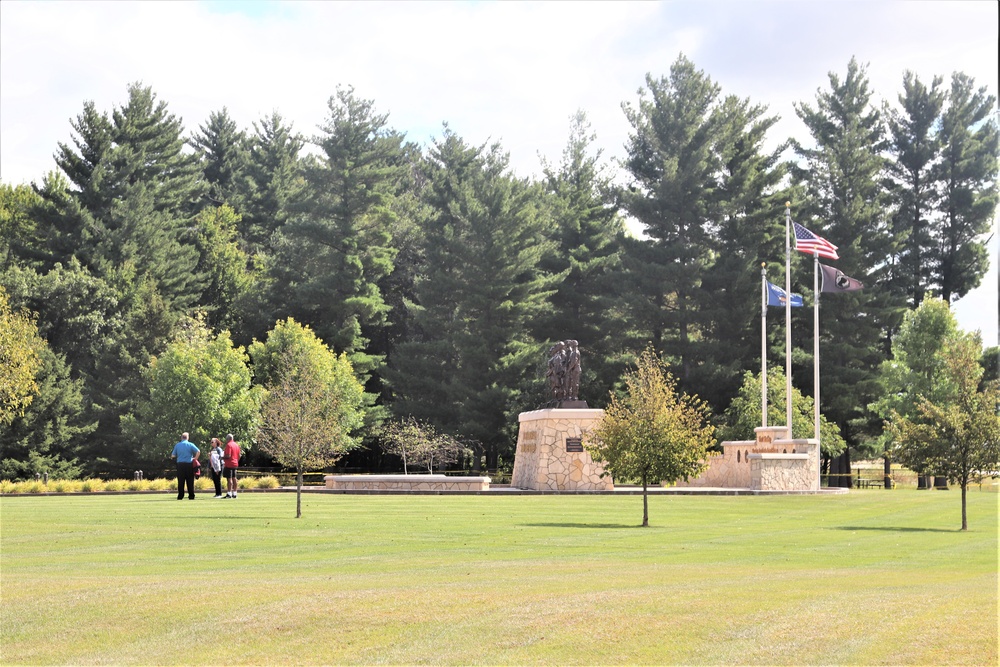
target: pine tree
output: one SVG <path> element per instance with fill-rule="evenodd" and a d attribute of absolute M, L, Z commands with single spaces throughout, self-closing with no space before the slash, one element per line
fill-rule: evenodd
<path fill-rule="evenodd" d="M 209 186 L 208 199 L 215 206 L 227 204 L 237 212 L 242 213 L 244 209 L 244 199 L 249 188 L 246 182 L 249 159 L 248 140 L 245 132 L 239 129 L 234 120 L 229 116 L 227 108 L 223 107 L 220 111 L 211 113 L 208 122 L 199 128 L 200 132 L 193 136 L 190 143 L 194 146 L 201 158 L 204 177 Z"/>
<path fill-rule="evenodd" d="M 535 381 L 536 360 L 544 350 L 530 335 L 531 322 L 544 312 L 556 279 L 540 270 L 539 262 L 553 247 L 542 235 L 551 222 L 544 219 L 540 188 L 508 174 L 508 158 L 497 145 L 470 147 L 446 127 L 443 137 L 433 145 L 429 156 L 427 200 L 433 211 L 426 223 L 425 267 L 415 287 L 417 301 L 412 305 L 413 331 L 411 339 L 397 347 L 390 361 L 395 413 L 430 422 L 443 431 L 476 443 L 491 469 L 512 453 L 517 410 L 527 407 L 517 402 L 523 387 Z"/>
<path fill-rule="evenodd" d="M 891 137 L 891 159 L 887 164 L 893 200 L 893 236 L 899 240 L 898 257 L 893 258 L 895 265 L 893 284 L 906 295 L 912 308 L 917 307 L 932 284 L 931 264 L 927 259 L 934 246 L 933 237 L 936 210 L 940 197 L 933 171 L 940 156 L 939 122 L 944 100 L 944 92 L 939 89 L 942 81 L 941 77 L 934 77 L 929 88 L 908 70 L 903 77 L 904 92 L 898 98 L 903 110 L 887 109 L 887 119 Z"/>
<path fill-rule="evenodd" d="M 601 169 L 599 150 L 591 155 L 590 148 L 595 138 L 583 111 L 578 111 L 571 119 L 570 137 L 558 170 L 545 166 L 545 186 L 553 201 L 554 239 L 557 244 L 553 254 L 543 260 L 543 266 L 551 275 L 565 275 L 551 299 L 551 308 L 538 319 L 536 331 L 540 340 L 553 341 L 576 338 L 585 356 L 580 398 L 601 406 L 624 369 L 623 354 L 625 323 L 621 286 L 622 272 L 620 237 L 624 230 L 623 222 L 610 198 L 612 193 L 610 176 Z"/>
<path fill-rule="evenodd" d="M 711 266 L 704 274 L 702 288 L 707 297 L 701 307 L 702 342 L 690 383 L 697 387 L 699 395 L 718 409 L 723 409 L 737 392 L 743 372 L 759 367 L 760 347 L 760 263 L 778 263 L 783 252 L 783 229 L 779 212 L 789 193 L 778 187 L 787 170 L 779 161 L 784 144 L 766 153 L 763 146 L 767 133 L 777 121 L 777 116 L 766 116 L 767 108 L 733 96 L 727 96 L 718 108 L 718 128 L 714 149 L 719 161 L 716 192 L 717 212 L 711 226 L 711 235 L 714 240 Z"/>
<path fill-rule="evenodd" d="M 246 195 L 239 228 L 241 237 L 247 245 L 248 252 L 253 255 L 270 250 L 272 234 L 287 222 L 290 210 L 297 201 L 304 186 L 300 165 L 300 153 L 304 144 L 301 136 L 294 132 L 291 125 L 286 125 L 280 114 L 275 112 L 254 124 L 254 134 L 249 138 L 248 171 L 249 191 Z"/>
<path fill-rule="evenodd" d="M 626 239 L 625 265 L 630 274 L 633 293 L 632 315 L 636 327 L 669 362 L 676 365 L 682 387 L 688 381 L 693 367 L 699 335 L 699 310 L 704 301 L 702 281 L 711 259 L 710 220 L 715 216 L 717 199 L 715 178 L 719 162 L 713 150 L 718 123 L 714 110 L 720 88 L 702 71 L 697 69 L 683 55 L 671 66 L 670 75 L 657 80 L 648 75 L 637 106 L 623 105 L 632 128 L 625 165 L 632 181 L 621 197 L 625 210 L 641 224 L 645 239 Z"/>
<path fill-rule="evenodd" d="M 805 160 L 805 169 L 795 172 L 806 183 L 807 205 L 794 212 L 793 218 L 839 247 L 838 269 L 865 282 L 866 289 L 822 300 L 820 342 L 822 361 L 822 409 L 841 429 L 849 446 L 858 447 L 862 441 L 864 408 L 879 395 L 878 367 L 887 356 L 889 335 L 898 327 L 904 305 L 899 295 L 881 285 L 890 275 L 885 259 L 894 251 L 883 184 L 885 173 L 885 138 L 881 115 L 872 105 L 866 68 L 852 58 L 845 78 L 829 73 L 830 90 L 817 92 L 816 108 L 804 103 L 796 104 L 797 113 L 809 130 L 816 147 L 807 149 L 797 145 L 798 154 Z M 812 378 L 811 367 L 801 382 L 806 385 Z M 849 463 L 849 448 L 842 463 Z"/>
<path fill-rule="evenodd" d="M 305 177 L 308 186 L 298 214 L 281 227 L 274 263 L 276 304 L 281 304 L 283 312 L 308 325 L 332 348 L 346 353 L 367 391 L 368 418 L 378 420 L 385 412 L 372 408 L 381 389 L 370 375 L 382 366 L 384 359 L 369 349 L 369 341 L 387 325 L 388 308 L 378 283 L 392 273 L 395 253 L 391 237 L 396 214 L 393 204 L 408 168 L 403 148 L 403 135 L 388 127 L 388 116 L 377 112 L 373 101 L 357 97 L 352 88 L 340 88 L 329 101 L 330 117 L 314 141 L 323 153 L 322 159 L 306 162 Z"/>
<path fill-rule="evenodd" d="M 989 260 L 984 237 L 997 210 L 998 130 L 996 122 L 991 116 L 996 105 L 996 97 L 988 95 L 985 87 L 976 89 L 972 78 L 962 73 L 955 73 L 942 118 L 940 139 L 943 147 L 943 158 L 936 172 L 943 194 L 942 208 L 943 218 L 932 257 L 934 278 L 940 289 L 942 298 L 951 303 L 979 285 L 987 269 Z"/>

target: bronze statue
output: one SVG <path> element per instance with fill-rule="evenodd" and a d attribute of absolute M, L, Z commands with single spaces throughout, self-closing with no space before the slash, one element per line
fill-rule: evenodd
<path fill-rule="evenodd" d="M 580 351 L 577 340 L 567 340 L 558 342 L 548 350 L 548 368 L 546 372 L 546 378 L 549 384 L 551 399 L 548 406 L 555 407 L 587 407 L 585 402 L 578 400 L 580 383 L 580 377 L 582 368 Z"/>

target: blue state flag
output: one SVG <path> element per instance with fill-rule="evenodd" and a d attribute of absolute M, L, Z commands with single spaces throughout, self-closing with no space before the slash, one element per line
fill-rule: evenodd
<path fill-rule="evenodd" d="M 767 305 L 784 307 L 786 304 L 786 292 L 781 288 L 767 281 Z M 802 295 L 792 294 L 790 306 L 795 307 L 801 307 L 804 305 Z"/>

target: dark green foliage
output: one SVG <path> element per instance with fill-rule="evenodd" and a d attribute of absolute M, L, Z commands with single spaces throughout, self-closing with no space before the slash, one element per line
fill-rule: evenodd
<path fill-rule="evenodd" d="M 625 210 L 641 223 L 645 239 L 626 239 L 625 265 L 629 272 L 633 298 L 631 317 L 634 325 L 670 363 L 677 367 L 680 384 L 686 388 L 695 361 L 700 333 L 697 322 L 705 297 L 701 283 L 711 262 L 711 223 L 717 212 L 716 175 L 719 164 L 713 145 L 721 122 L 714 110 L 720 87 L 682 55 L 671 67 L 670 76 L 656 79 L 649 75 L 637 106 L 623 105 L 633 131 L 627 145 L 628 155 L 625 164 L 632 181 L 621 197 Z"/>
<path fill-rule="evenodd" d="M 778 161 L 784 145 L 765 153 L 763 146 L 767 133 L 777 121 L 777 116 L 766 116 L 766 107 L 729 95 L 722 102 L 716 112 L 719 118 L 714 150 L 718 158 L 717 188 L 715 192 L 716 210 L 712 227 L 713 247 L 711 267 L 703 276 L 701 290 L 705 296 L 698 319 L 701 341 L 697 351 L 697 365 L 691 369 L 689 382 L 699 388 L 699 395 L 718 410 L 724 409 L 736 391 L 743 371 L 759 367 L 760 347 L 760 271 L 762 263 L 777 264 L 783 253 L 783 229 L 781 211 L 789 193 L 778 186 L 787 171 Z M 772 271 L 772 282 L 780 280 Z"/>
<path fill-rule="evenodd" d="M 427 201 L 433 211 L 426 223 L 425 266 L 415 286 L 417 301 L 412 305 L 413 335 L 409 341 L 398 345 L 391 361 L 394 372 L 390 375 L 396 396 L 394 410 L 400 415 L 426 420 L 446 432 L 482 445 L 490 468 L 495 466 L 499 455 L 511 452 L 517 410 L 536 406 L 518 405 L 519 388 L 539 381 L 534 372 L 543 348 L 528 333 L 533 319 L 543 314 L 556 279 L 540 269 L 540 260 L 553 249 L 543 234 L 551 223 L 544 215 L 540 189 L 508 174 L 508 157 L 495 145 L 489 148 L 469 146 L 446 127 L 443 138 L 436 142 L 429 155 Z"/>
<path fill-rule="evenodd" d="M 611 200 L 613 195 L 610 179 L 599 162 L 600 152 L 589 153 L 594 138 L 584 113 L 580 110 L 572 119 L 569 139 L 557 172 L 550 167 L 545 169 L 545 187 L 550 194 L 556 245 L 551 254 L 542 259 L 542 265 L 550 274 L 564 276 L 550 300 L 551 307 L 537 318 L 535 332 L 541 341 L 577 339 L 585 358 L 581 382 L 581 399 L 596 407 L 605 404 L 609 392 L 618 381 L 624 368 L 623 354 L 626 348 L 626 327 L 620 238 L 624 232 L 623 222 Z"/>
<path fill-rule="evenodd" d="M 395 215 L 392 205 L 407 167 L 402 148 L 403 136 L 387 127 L 387 115 L 377 113 L 372 101 L 359 99 L 349 87 L 341 90 L 329 100 L 330 116 L 315 142 L 323 151 L 322 159 L 309 161 L 306 168 L 307 195 L 298 214 L 280 229 L 280 239 L 274 247 L 275 302 L 287 313 L 315 329 L 318 336 L 336 350 L 345 351 L 362 380 L 383 361 L 367 351 L 371 335 L 385 325 L 388 309 L 377 283 L 392 272 L 394 254 L 390 233 Z"/>
<path fill-rule="evenodd" d="M 950 303 L 979 285 L 989 263 L 984 235 L 988 232 L 997 210 L 998 132 L 996 120 L 992 117 L 997 99 L 983 88 L 975 89 L 973 78 L 961 73 L 954 73 L 941 123 L 940 137 L 943 153 L 936 174 L 942 188 L 941 208 L 943 217 L 936 240 L 938 245 L 931 254 L 935 281 L 939 286 L 941 297 Z"/>
<path fill-rule="evenodd" d="M 935 212 L 940 199 L 940 191 L 932 170 L 940 156 L 939 122 L 945 95 L 940 89 L 941 77 L 935 77 L 929 88 L 908 70 L 903 79 L 904 92 L 898 96 L 903 110 L 888 109 L 887 119 L 891 137 L 892 158 L 888 163 L 888 172 L 891 179 L 889 186 L 894 202 L 892 233 L 898 243 L 893 279 L 894 287 L 905 294 L 911 306 L 915 308 L 923 301 L 924 295 L 933 285 L 928 253 L 933 249 Z"/>
<path fill-rule="evenodd" d="M 64 358 L 45 346 L 41 351 L 42 365 L 37 376 L 39 391 L 23 414 L 7 426 L 0 427 L 0 479 L 30 479 L 36 474 L 48 473 L 51 478 L 73 478 L 78 476 L 84 467 L 79 457 L 86 437 L 96 429 L 97 423 L 88 420 L 83 398 L 83 381 L 71 377 L 71 368 Z"/>
<path fill-rule="evenodd" d="M 872 105 L 866 68 L 851 59 L 844 79 L 834 73 L 829 74 L 830 90 L 818 91 L 815 108 L 805 103 L 797 104 L 797 113 L 808 129 L 816 146 L 810 148 L 796 147 L 806 167 L 795 172 L 805 183 L 807 198 L 805 207 L 792 206 L 793 218 L 840 248 L 836 268 L 866 284 L 866 290 L 823 297 L 821 311 L 822 400 L 823 412 L 839 425 L 850 445 L 860 444 L 865 406 L 879 395 L 878 368 L 888 353 L 888 336 L 898 325 L 904 305 L 898 295 L 882 284 L 891 277 L 885 258 L 895 251 L 887 208 L 887 199 L 881 185 L 885 175 L 885 139 L 881 115 Z M 811 368 L 806 367 L 798 385 L 808 385 L 812 378 Z"/>
<path fill-rule="evenodd" d="M 219 206 L 227 204 L 239 212 L 244 209 L 244 199 L 249 188 L 248 180 L 249 153 L 247 136 L 228 115 L 228 111 L 224 106 L 221 111 L 211 113 L 207 124 L 200 127 L 200 133 L 194 135 L 191 142 L 201 157 L 204 177 L 209 186 L 208 198 L 212 205 Z"/>
<path fill-rule="evenodd" d="M 791 200 L 794 218 L 841 247 L 836 267 L 867 285 L 861 292 L 824 295 L 821 309 L 823 407 L 854 449 L 882 446 L 881 421 L 864 408 L 892 389 L 877 382 L 905 311 L 933 292 L 952 302 L 979 284 L 988 262 L 982 239 L 996 206 L 997 136 L 993 96 L 956 72 L 950 90 L 906 74 L 897 108 L 873 109 L 865 69 L 852 60 L 844 77 L 830 74 L 830 87 L 797 109 L 812 139 L 788 174 L 777 158 L 785 146 L 764 150 L 776 121 L 763 106 L 729 95 L 682 55 L 664 78 L 649 76 L 637 102 L 624 107 L 633 132 L 627 145 L 625 188 L 613 188 L 583 111 L 576 114 L 561 162 L 536 183 L 516 176 L 497 146 L 469 146 L 447 129 L 426 158 L 368 101 L 341 87 L 329 101 L 329 115 L 314 142 L 319 152 L 302 158 L 303 139 L 274 111 L 244 133 L 222 106 L 187 139 L 182 124 L 146 86 L 131 85 L 126 103 L 106 114 L 89 101 L 71 124 L 71 140 L 58 146 L 55 170 L 33 188 L 0 186 L 0 279 L 13 307 L 30 310 L 57 363 L 47 371 L 46 396 L 17 456 L 20 474 L 48 466 L 120 475 L 133 467 L 137 442 L 121 432 L 121 421 L 141 417 L 135 402 L 147 389 L 142 373 L 194 319 L 248 347 L 290 316 L 308 325 L 325 344 L 347 354 L 365 388 L 365 416 L 369 428 L 394 411 L 476 444 L 490 467 L 509 462 L 518 412 L 544 404 L 544 351 L 553 340 L 577 339 L 584 353 L 581 398 L 602 407 L 610 390 L 620 390 L 623 365 L 650 340 L 674 368 L 681 388 L 704 398 L 720 414 L 731 405 L 746 371 L 760 368 L 760 264 L 768 263 L 768 279 L 782 285 L 783 203 Z M 793 310 L 794 382 L 799 388 L 812 386 L 812 312 Z M 793 252 L 792 287 L 811 301 L 812 261 Z M 768 332 L 772 362 L 785 354 L 779 315 Z M 346 465 L 379 466 L 359 450 Z M 267 382 L 265 364 L 255 382 Z"/>

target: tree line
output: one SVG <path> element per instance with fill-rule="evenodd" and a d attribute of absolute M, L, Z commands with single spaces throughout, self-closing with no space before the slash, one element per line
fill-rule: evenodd
<path fill-rule="evenodd" d="M 389 115 L 350 87 L 339 87 L 329 100 L 327 119 L 310 138 L 299 133 L 277 111 L 241 129 L 222 106 L 191 134 L 148 85 L 130 84 L 125 103 L 106 112 L 87 101 L 54 155 L 57 168 L 32 186 L 0 184 L 0 288 L 8 316 L 33 321 L 39 341 L 28 341 L 37 358 L 29 405 L 11 404 L 10 419 L 0 419 L 0 475 L 16 478 L 43 469 L 90 475 L 155 464 L 169 430 L 197 432 L 199 424 L 163 424 L 151 395 L 165 356 L 188 357 L 190 374 L 209 373 L 201 359 L 240 357 L 226 376 L 242 392 L 252 392 L 264 375 L 246 354 L 284 328 L 300 326 L 349 363 L 361 387 L 362 441 L 347 462 L 371 470 L 398 465 L 376 447 L 381 425 L 394 417 L 418 420 L 472 448 L 474 468 L 511 465 L 519 413 L 545 403 L 544 351 L 552 341 L 575 338 L 585 354 L 580 398 L 602 408 L 647 343 L 671 367 L 682 391 L 699 396 L 734 432 L 731 407 L 759 367 L 760 264 L 767 261 L 772 281 L 783 281 L 784 202 L 792 202 L 793 218 L 841 247 L 838 268 L 867 286 L 822 302 L 823 412 L 834 434 L 823 446 L 834 467 L 847 464 L 850 450 L 877 455 L 886 449 L 882 415 L 871 407 L 887 392 L 883 370 L 905 315 L 933 294 L 950 304 L 978 286 L 989 264 L 984 239 L 997 206 L 997 127 L 994 96 L 961 72 L 926 82 L 907 71 L 896 104 L 876 103 L 863 65 L 855 60 L 795 110 L 806 132 L 767 150 L 769 134 L 778 119 L 764 105 L 727 93 L 682 55 L 662 77 L 648 76 L 636 99 L 621 104 L 631 129 L 621 164 L 605 162 L 583 111 L 570 118 L 568 141 L 558 165 L 545 163 L 539 179 L 519 176 L 499 143 L 471 144 L 447 126 L 425 147 L 389 124 Z M 811 313 L 794 316 L 793 383 L 804 390 L 812 386 Z M 792 257 L 792 289 L 812 298 L 808 258 Z M 784 331 L 773 327 L 768 342 L 772 360 L 784 355 Z M 271 462 L 249 442 L 253 463 Z"/>

